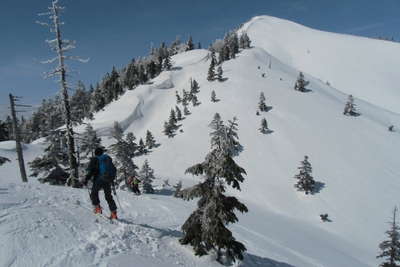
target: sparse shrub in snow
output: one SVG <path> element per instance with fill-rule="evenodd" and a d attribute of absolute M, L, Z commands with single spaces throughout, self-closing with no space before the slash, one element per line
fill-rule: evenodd
<path fill-rule="evenodd" d="M 196 255 L 200 256 L 208 254 L 210 250 L 214 250 L 217 255 L 217 261 L 223 264 L 232 262 L 237 259 L 242 260 L 243 254 L 246 250 L 245 246 L 234 238 L 231 232 L 226 226 L 239 220 L 233 211 L 237 210 L 243 213 L 248 211 L 246 206 L 234 197 L 224 195 L 227 185 L 231 186 L 235 189 L 240 190 L 240 183 L 244 181 L 243 174 L 245 174 L 245 170 L 236 164 L 228 152 L 212 141 L 211 152 L 207 154 L 204 162 L 195 165 L 187 169 L 186 173 L 202 176 L 204 181 L 190 188 L 182 190 L 182 195 L 185 200 L 190 200 L 194 198 L 200 198 L 197 209 L 191 214 L 182 227 L 184 236 L 179 240 L 183 244 L 188 244 L 192 246 Z M 213 130 L 215 131 L 216 127 L 222 128 L 222 121 L 214 116 Z"/>
<path fill-rule="evenodd" d="M 395 130 L 394 129 L 394 125 L 390 125 L 388 128 L 388 129 L 390 132 L 394 132 Z"/>
<path fill-rule="evenodd" d="M 352 95 L 349 95 L 348 97 L 348 101 L 346 102 L 343 114 L 346 115 L 352 116 L 356 116 L 359 115 L 356 109 L 356 105 L 354 103 L 354 99 Z"/>
<path fill-rule="evenodd" d="M 393 211 L 393 216 L 391 222 L 389 222 L 390 228 L 386 233 L 388 239 L 380 243 L 379 246 L 381 253 L 376 258 L 383 258 L 386 260 L 379 266 L 384 267 L 396 267 L 400 266 L 400 231 L 399 233 L 400 228 L 397 221 L 397 212 L 398 210 L 396 206 Z"/>
<path fill-rule="evenodd" d="M 154 193 L 154 190 L 152 186 L 152 183 L 155 178 L 154 175 L 154 170 L 150 167 L 147 159 L 146 159 L 143 165 L 138 174 L 142 184 L 142 191 L 145 193 Z"/>
<path fill-rule="evenodd" d="M 301 166 L 297 168 L 300 169 L 299 174 L 295 175 L 295 179 L 297 179 L 298 180 L 295 186 L 298 190 L 299 191 L 304 191 L 305 193 L 306 194 L 313 193 L 315 189 L 315 182 L 311 174 L 312 173 L 312 169 L 311 165 L 308 160 L 308 156 L 305 156 L 303 161 L 301 161 Z"/>
<path fill-rule="evenodd" d="M 298 91 L 305 92 L 307 91 L 306 87 L 309 83 L 309 81 L 306 81 L 304 78 L 304 74 L 301 72 L 300 72 L 294 87 L 294 89 Z"/>

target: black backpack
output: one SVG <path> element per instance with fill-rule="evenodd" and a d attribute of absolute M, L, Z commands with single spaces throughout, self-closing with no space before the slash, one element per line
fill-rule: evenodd
<path fill-rule="evenodd" d="M 110 183 L 114 182 L 114 181 L 116 177 L 116 169 L 112 161 L 111 157 L 105 154 L 102 155 L 97 157 L 98 165 L 98 179 L 104 182 Z"/>

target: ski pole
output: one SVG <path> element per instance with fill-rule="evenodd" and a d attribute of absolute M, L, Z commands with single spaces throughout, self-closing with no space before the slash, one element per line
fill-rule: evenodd
<path fill-rule="evenodd" d="M 114 189 L 114 193 L 116 197 L 117 201 L 122 213 L 124 213 L 121 205 L 117 194 L 116 195 L 115 187 Z"/>

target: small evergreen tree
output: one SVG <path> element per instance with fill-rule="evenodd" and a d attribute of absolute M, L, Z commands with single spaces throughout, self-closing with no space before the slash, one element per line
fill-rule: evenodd
<path fill-rule="evenodd" d="M 150 167 L 147 158 L 138 174 L 140 179 L 142 183 L 142 189 L 144 193 L 154 193 L 154 190 L 152 186 L 152 183 L 155 178 L 154 175 L 154 170 Z"/>
<path fill-rule="evenodd" d="M 147 129 L 146 136 L 146 146 L 148 149 L 152 149 L 154 146 L 155 148 L 156 142 L 152 133 L 148 130 Z"/>
<path fill-rule="evenodd" d="M 352 95 L 349 95 L 348 98 L 348 100 L 345 106 L 343 114 L 345 115 L 354 116 L 358 114 L 355 107 L 357 106 L 354 103 L 354 99 Z"/>
<path fill-rule="evenodd" d="M 177 90 L 176 92 L 176 96 L 177 104 L 178 104 L 182 102 L 182 99 Z"/>
<path fill-rule="evenodd" d="M 199 86 L 198 82 L 194 79 L 190 81 L 191 84 L 190 89 L 191 87 L 190 94 L 193 95 L 194 95 L 200 92 L 199 88 L 201 87 Z"/>
<path fill-rule="evenodd" d="M 172 125 L 171 126 L 169 122 L 165 121 L 164 124 L 164 129 L 163 131 L 165 135 L 166 135 L 170 138 L 174 137 L 175 130 L 173 126 Z"/>
<path fill-rule="evenodd" d="M 175 106 L 175 112 L 177 121 L 179 121 L 183 120 L 182 113 L 178 106 Z"/>
<path fill-rule="evenodd" d="M 267 104 L 266 106 L 265 100 L 266 100 L 265 96 L 263 92 L 261 92 L 260 95 L 258 106 L 260 111 L 265 112 L 263 111 L 268 111 Z"/>
<path fill-rule="evenodd" d="M 166 58 L 164 60 L 163 65 L 163 69 L 166 70 L 171 70 L 172 65 L 171 60 L 171 58 L 169 54 L 167 54 Z"/>
<path fill-rule="evenodd" d="M 390 226 L 390 230 L 386 231 L 386 235 L 388 236 L 388 240 L 383 241 L 379 245 L 381 252 L 376 258 L 383 258 L 386 260 L 379 266 L 384 267 L 400 267 L 400 234 L 399 232 L 400 228 L 396 220 L 397 218 L 397 207 L 395 207 L 393 211 L 393 217 L 391 222 L 389 222 Z"/>
<path fill-rule="evenodd" d="M 223 70 L 221 65 L 219 65 L 217 69 L 217 80 L 221 82 L 222 81 L 224 81 L 223 74 Z"/>
<path fill-rule="evenodd" d="M 194 49 L 194 45 L 193 40 L 191 35 L 188 40 L 187 45 L 186 51 L 189 51 Z"/>
<path fill-rule="evenodd" d="M 185 116 L 187 116 L 191 114 L 188 108 L 188 105 L 186 105 L 185 104 L 184 109 L 183 111 Z"/>
<path fill-rule="evenodd" d="M 175 191 L 174 193 L 174 197 L 181 198 L 182 196 L 181 192 L 182 186 L 182 181 L 179 181 L 174 187 Z"/>
<path fill-rule="evenodd" d="M 201 104 L 198 100 L 197 96 L 195 95 L 193 95 L 191 99 L 192 103 L 193 106 L 197 106 Z"/>
<path fill-rule="evenodd" d="M 261 121 L 261 127 L 259 128 L 260 132 L 264 134 L 268 133 L 269 129 L 268 128 L 268 124 L 266 119 L 264 117 Z"/>
<path fill-rule="evenodd" d="M 311 177 L 312 169 L 311 165 L 308 160 L 308 156 L 305 156 L 303 161 L 301 162 L 301 166 L 297 168 L 301 171 L 299 171 L 299 174 L 295 175 L 295 179 L 297 179 L 298 180 L 295 186 L 298 190 L 299 191 L 304 191 L 305 193 L 306 194 L 313 193 L 315 189 L 315 182 L 312 176 Z"/>
<path fill-rule="evenodd" d="M 211 92 L 211 101 L 214 102 L 218 102 L 218 99 L 216 98 L 216 94 L 214 90 Z"/>
<path fill-rule="evenodd" d="M 138 146 L 138 151 L 139 155 L 142 155 L 147 154 L 148 150 L 147 152 L 146 146 L 142 138 L 140 138 Z"/>
<path fill-rule="evenodd" d="M 210 81 L 214 81 L 215 79 L 215 68 L 216 62 L 215 53 L 213 50 L 211 53 L 211 60 L 208 72 L 207 80 Z"/>
<path fill-rule="evenodd" d="M 90 124 L 87 124 L 80 143 L 80 152 L 84 154 L 84 157 L 88 157 L 90 155 L 92 158 L 94 155 L 94 151 L 96 148 L 101 146 L 101 138 L 97 137 L 97 133 L 96 132 Z"/>
<path fill-rule="evenodd" d="M 243 49 L 247 49 L 250 48 L 251 44 L 250 38 L 248 37 L 247 33 L 243 33 L 240 37 L 239 42 L 239 47 Z"/>
<path fill-rule="evenodd" d="M 231 186 L 236 189 L 240 190 L 240 183 L 244 181 L 243 174 L 245 174 L 245 170 L 236 164 L 234 160 L 226 153 L 218 148 L 212 146 L 212 150 L 206 157 L 204 162 L 195 165 L 187 169 L 186 172 L 195 175 L 200 175 L 205 177 L 204 181 L 192 187 L 182 191 L 182 195 L 186 201 L 195 198 L 200 198 L 197 209 L 191 214 L 182 227 L 184 236 L 179 240 L 183 244 L 190 244 L 195 249 L 195 254 L 199 256 L 206 255 L 211 249 L 217 252 L 217 261 L 223 264 L 229 262 L 243 259 L 243 252 L 247 250 L 244 245 L 236 240 L 233 236 L 231 231 L 225 226 L 239 221 L 234 211 L 237 210 L 243 213 L 248 211 L 247 207 L 234 197 L 224 195 L 227 185 Z"/>
<path fill-rule="evenodd" d="M 306 87 L 309 83 L 309 81 L 306 81 L 304 78 L 304 74 L 301 72 L 300 72 L 294 87 L 295 90 L 303 92 L 306 92 Z"/>
<path fill-rule="evenodd" d="M 139 147 L 137 143 L 135 142 L 136 138 L 132 132 L 128 132 L 126 136 L 127 149 L 129 154 L 129 157 L 132 158 L 136 155 Z"/>

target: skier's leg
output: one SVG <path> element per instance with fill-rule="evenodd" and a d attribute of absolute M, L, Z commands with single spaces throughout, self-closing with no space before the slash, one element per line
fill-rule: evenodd
<path fill-rule="evenodd" d="M 105 197 L 105 198 L 109 206 L 110 211 L 116 211 L 117 209 L 117 207 L 114 200 L 113 199 L 111 187 L 111 184 L 106 184 L 103 186 Z"/>
<path fill-rule="evenodd" d="M 101 186 L 98 182 L 94 182 L 92 188 L 91 193 L 90 195 L 93 206 L 96 206 L 100 204 L 99 196 L 98 196 L 100 188 L 101 190 Z"/>

